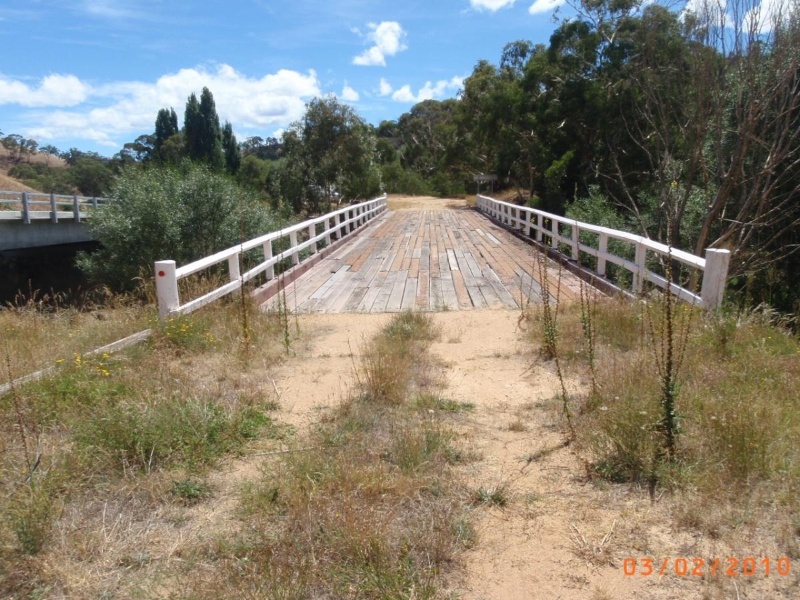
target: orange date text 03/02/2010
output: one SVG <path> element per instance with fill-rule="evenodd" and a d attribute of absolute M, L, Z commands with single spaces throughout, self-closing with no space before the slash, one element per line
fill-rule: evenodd
<path fill-rule="evenodd" d="M 734 577 L 743 576 L 747 577 L 760 576 L 764 577 L 775 576 L 788 576 L 791 572 L 791 560 L 787 557 L 774 558 L 766 557 L 726 557 L 706 558 L 694 557 L 636 558 L 628 557 L 623 560 L 622 568 L 624 576 L 665 576 L 669 575 L 684 576 L 712 576 L 716 575 Z"/>

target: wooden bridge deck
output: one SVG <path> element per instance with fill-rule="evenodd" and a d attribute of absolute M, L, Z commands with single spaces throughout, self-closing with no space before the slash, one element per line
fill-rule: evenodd
<path fill-rule="evenodd" d="M 308 272 L 286 287 L 286 303 L 290 310 L 301 313 L 348 312 L 392 312 L 404 310 L 458 310 L 480 308 L 519 308 L 529 302 L 541 302 L 541 287 L 539 282 L 538 251 L 504 230 L 476 211 L 464 208 L 437 210 L 408 210 L 390 211 L 381 216 L 354 240 L 322 260 Z M 576 298 L 579 293 L 579 279 L 566 271 L 561 271 L 560 295 L 562 299 Z M 551 261 L 547 261 L 551 294 L 555 293 L 559 268 Z M 266 305 L 273 306 L 278 302 L 274 296 Z"/>

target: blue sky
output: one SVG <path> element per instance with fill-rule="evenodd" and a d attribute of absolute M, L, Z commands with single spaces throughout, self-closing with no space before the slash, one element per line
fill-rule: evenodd
<path fill-rule="evenodd" d="M 112 155 L 139 135 L 152 132 L 158 109 L 172 106 L 181 120 L 187 96 L 207 85 L 214 95 L 221 119 L 230 121 L 238 138 L 276 135 L 303 115 L 305 104 L 314 97 L 331 94 L 348 103 L 370 123 L 397 118 L 420 100 L 456 97 L 462 82 L 481 58 L 496 63 L 505 44 L 522 38 L 545 43 L 554 29 L 553 12 L 562 0 L 129 0 L 0 0 L 0 132 L 16 133 L 65 150 L 71 147 Z"/>

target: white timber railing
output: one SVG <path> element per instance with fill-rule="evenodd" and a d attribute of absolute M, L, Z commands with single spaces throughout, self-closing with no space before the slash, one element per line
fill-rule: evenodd
<path fill-rule="evenodd" d="M 101 198 L 72 195 L 59 195 L 51 193 L 0 191 L 0 220 L 7 221 L 18 221 L 24 224 L 29 224 L 33 221 L 41 221 L 46 220 L 56 224 L 61 220 L 68 220 L 72 222 L 78 222 L 90 215 L 90 212 L 108 201 Z"/>
<path fill-rule="evenodd" d="M 327 214 L 304 221 L 281 230 L 260 236 L 181 267 L 177 267 L 174 260 L 155 261 L 155 276 L 159 315 L 163 319 L 189 313 L 241 288 L 244 284 L 262 273 L 270 280 L 275 278 L 275 265 L 290 257 L 293 267 L 301 263 L 301 252 L 308 250 L 311 256 L 317 253 L 319 243 L 324 242 L 329 247 L 334 240 L 340 240 L 365 225 L 384 211 L 387 205 L 387 195 L 369 201 L 349 206 Z M 188 276 L 210 269 L 226 262 L 229 282 L 197 298 L 181 304 L 178 287 L 178 281 Z M 251 250 L 262 251 L 263 260 L 245 272 L 241 272 L 243 255 Z M 281 247 L 281 241 L 289 247 L 275 254 L 275 244 Z"/>
<path fill-rule="evenodd" d="M 631 293 L 643 294 L 645 281 L 664 289 L 668 286 L 674 295 L 689 303 L 702 305 L 705 309 L 713 309 L 722 305 L 730 256 L 730 250 L 708 248 L 703 258 L 679 249 L 673 248 L 645 237 L 567 218 L 531 208 L 500 201 L 480 194 L 477 198 L 477 208 L 493 219 L 545 245 L 549 245 L 555 252 L 561 252 L 560 246 L 568 246 L 568 258 L 578 262 L 580 251 L 596 258 L 596 275 L 605 279 L 607 263 L 612 263 L 630 272 L 632 276 Z M 657 256 L 659 264 L 672 259 L 702 273 L 702 284 L 699 294 L 676 283 L 669 283 L 666 278 L 648 267 L 652 262 L 647 260 L 653 255 Z M 609 240 L 617 240 L 629 249 L 634 260 L 609 252 Z M 596 246 L 583 243 L 580 234 L 584 232 L 595 234 L 597 242 Z"/>

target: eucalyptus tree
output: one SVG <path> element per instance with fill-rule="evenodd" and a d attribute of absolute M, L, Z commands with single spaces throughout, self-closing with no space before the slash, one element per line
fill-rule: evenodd
<path fill-rule="evenodd" d="M 375 136 L 370 126 L 349 106 L 332 97 L 314 99 L 308 103 L 303 118 L 292 125 L 283 137 L 283 167 L 281 175 L 281 187 L 284 197 L 289 199 L 295 209 L 303 207 L 313 212 L 320 211 L 323 203 L 336 199 L 355 200 L 378 194 L 381 189 L 380 169 L 377 161 Z"/>

